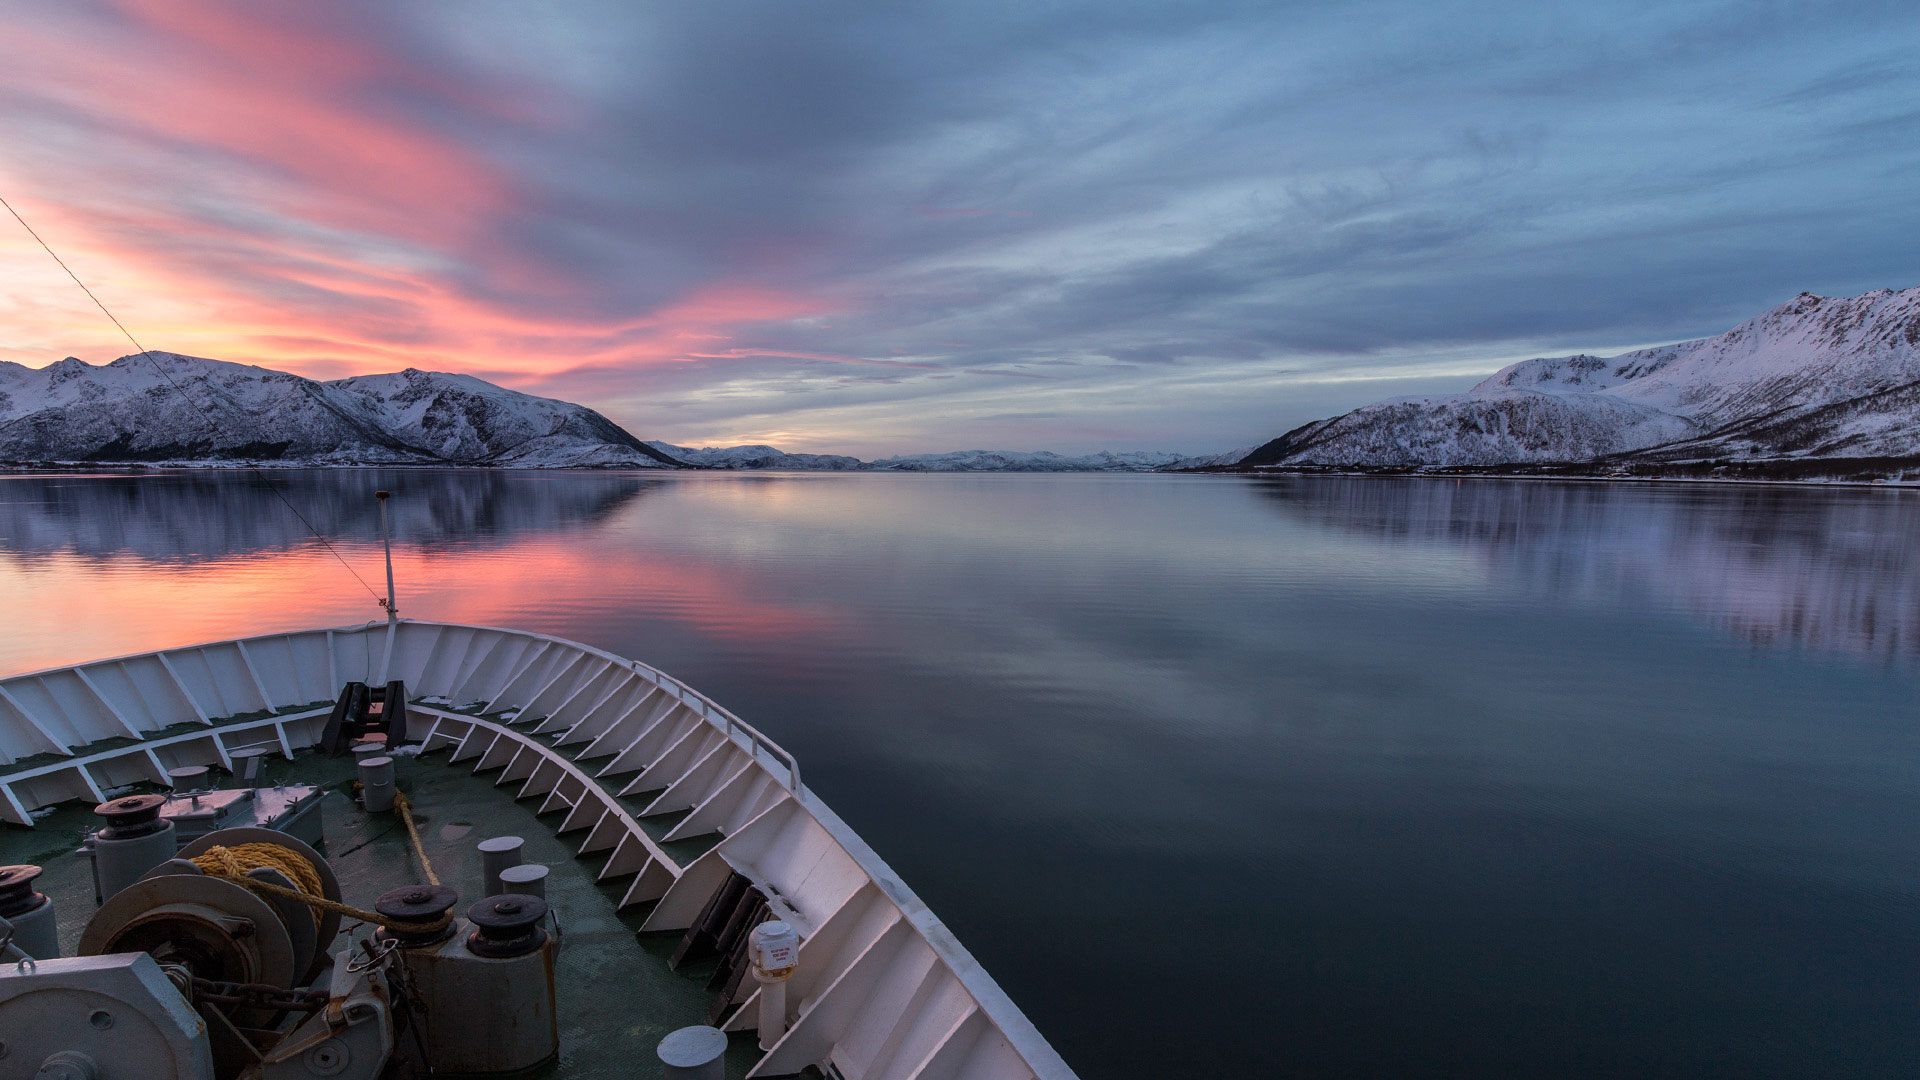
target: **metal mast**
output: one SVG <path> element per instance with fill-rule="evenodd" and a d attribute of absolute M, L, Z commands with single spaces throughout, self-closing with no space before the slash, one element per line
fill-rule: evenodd
<path fill-rule="evenodd" d="M 394 578 L 392 561 L 391 542 L 387 505 L 391 493 L 385 490 L 376 490 L 375 496 L 380 506 L 380 518 L 385 558 L 385 564 L 387 583 L 387 594 L 383 604 L 387 611 L 388 620 L 390 624 L 397 622 L 397 611 L 394 595 Z"/>

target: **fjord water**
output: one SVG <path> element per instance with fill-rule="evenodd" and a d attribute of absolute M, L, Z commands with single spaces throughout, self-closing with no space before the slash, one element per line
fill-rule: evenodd
<path fill-rule="evenodd" d="M 700 687 L 797 753 L 811 785 L 906 877 L 1083 1076 L 1910 1076 L 1920 1036 L 1920 491 L 1319 478 L 400 472 L 275 473 L 273 480 L 370 584 L 380 584 L 374 487 L 392 488 L 402 614 L 547 631 L 646 660 Z M 197 474 L 0 478 L 0 673 L 251 633 L 380 618 L 369 593 L 252 476 Z"/>

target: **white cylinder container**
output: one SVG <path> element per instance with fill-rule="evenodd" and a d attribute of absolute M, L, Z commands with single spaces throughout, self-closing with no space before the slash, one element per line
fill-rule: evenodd
<path fill-rule="evenodd" d="M 784 1034 L 786 1022 L 786 982 L 792 975 L 798 961 L 799 935 L 787 922 L 775 920 L 759 924 L 750 932 L 748 951 L 753 975 L 759 985 L 758 1038 L 761 1050 L 771 1050 Z"/>

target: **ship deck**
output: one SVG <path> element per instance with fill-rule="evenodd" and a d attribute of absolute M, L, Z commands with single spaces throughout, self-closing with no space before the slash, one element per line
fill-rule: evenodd
<path fill-rule="evenodd" d="M 563 936 L 555 971 L 562 1046 L 558 1062 L 531 1075 L 556 1080 L 621 1080 L 662 1075 L 654 1047 L 668 1032 L 684 1026 L 707 1023 L 709 962 L 676 973 L 667 966 L 679 933 L 638 933 L 651 903 L 615 910 L 626 882 L 595 883 L 606 854 L 576 857 L 574 841 L 554 836 L 555 812 L 539 818 L 536 801 L 514 802 L 513 787 L 497 787 L 491 772 L 474 775 L 465 767 L 449 767 L 446 752 L 395 759 L 398 783 L 409 794 L 424 845 L 442 881 L 460 892 L 460 911 L 483 895 L 478 840 L 505 834 L 524 838 L 523 861 L 548 865 L 547 894 Z M 270 758 L 263 772 L 266 782 L 307 783 L 324 787 L 325 855 L 335 870 L 346 902 L 366 908 L 387 889 L 422 880 L 397 814 L 367 815 L 348 795 L 355 771 L 352 760 L 302 750 L 292 761 Z M 83 835 L 100 825 L 88 806 L 70 803 L 48 812 L 33 829 L 0 826 L 0 864 L 34 863 L 46 871 L 35 886 L 57 904 L 62 955 L 72 956 L 87 921 L 95 910 L 89 860 L 75 851 Z M 728 1078 L 743 1077 L 760 1057 L 750 1032 L 734 1036 L 726 1061 Z M 692 857 L 719 838 L 712 836 L 667 844 L 670 851 Z M 681 815 L 663 815 L 641 821 L 658 840 Z M 363 937 L 367 928 L 349 922 L 333 946 L 337 954 L 348 936 Z"/>
<path fill-rule="evenodd" d="M 558 966 L 564 1057 L 548 1077 L 658 1076 L 655 1048 L 662 1034 L 709 1018 L 707 971 L 670 972 L 665 961 L 714 896 L 740 878 L 753 902 L 800 934 L 800 959 L 788 984 L 784 1033 L 765 1055 L 757 1049 L 758 990 L 745 984 L 731 990 L 720 1027 L 735 1033 L 727 1074 L 775 1077 L 824 1070 L 852 1080 L 1072 1080 L 1074 1073 L 953 934 L 868 844 L 801 782 L 799 762 L 776 741 L 681 681 L 647 665 L 578 642 L 506 628 L 401 620 L 355 626 L 307 629 L 192 645 L 0 678 L 0 819 L 0 858 L 47 866 L 44 889 L 61 901 L 69 944 L 92 913 L 88 867 L 72 850 L 93 822 L 87 808 L 130 786 L 164 782 L 179 767 L 230 767 L 235 754 L 260 748 L 281 758 L 268 774 L 329 787 L 330 851 L 349 901 L 364 905 L 389 888 L 418 881 L 400 824 L 363 817 L 341 793 L 352 784 L 351 763 L 312 755 L 345 686 L 406 687 L 408 731 L 425 753 L 398 761 L 399 779 L 421 810 L 436 867 L 468 904 L 479 898 L 478 841 L 494 835 L 521 835 L 526 860 L 550 866 L 549 892 L 567 939 Z"/>

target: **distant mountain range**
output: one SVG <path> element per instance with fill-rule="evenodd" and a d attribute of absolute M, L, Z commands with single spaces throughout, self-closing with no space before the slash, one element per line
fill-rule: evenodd
<path fill-rule="evenodd" d="M 777 469 L 834 471 L 991 472 L 1139 472 L 1230 463 L 1246 455 L 1247 450 L 1206 457 L 1190 457 L 1164 452 L 1107 452 L 1069 457 L 1053 453 L 975 450 L 899 456 L 869 461 L 842 455 L 788 453 L 766 445 L 694 448 L 653 441 L 649 445 L 666 455 L 699 466 L 728 469 Z"/>
<path fill-rule="evenodd" d="M 1815 463 L 1834 460 L 1911 459 L 1920 454 L 1920 289 L 1880 290 L 1847 299 L 1803 294 L 1721 335 L 1604 358 L 1583 355 L 1529 360 L 1507 367 L 1463 394 L 1387 400 L 1295 429 L 1245 455 L 1237 467 L 1455 467 L 1589 463 L 1629 468 L 1695 462 Z"/>
<path fill-rule="evenodd" d="M 1104 453 L 1074 457 L 1044 452 L 969 451 L 896 457 L 871 462 L 841 455 L 789 454 L 767 445 L 697 448 L 641 441 L 591 408 L 512 391 L 470 376 L 414 370 L 322 382 L 261 367 L 161 352 L 129 355 L 98 367 L 70 357 L 40 369 L 0 361 L 0 466 L 145 464 L 220 467 L 260 461 L 283 466 L 426 465 L 526 468 L 689 468 L 935 471 L 1138 471 L 1219 463 L 1221 458 L 1187 458 L 1171 453 Z"/>

